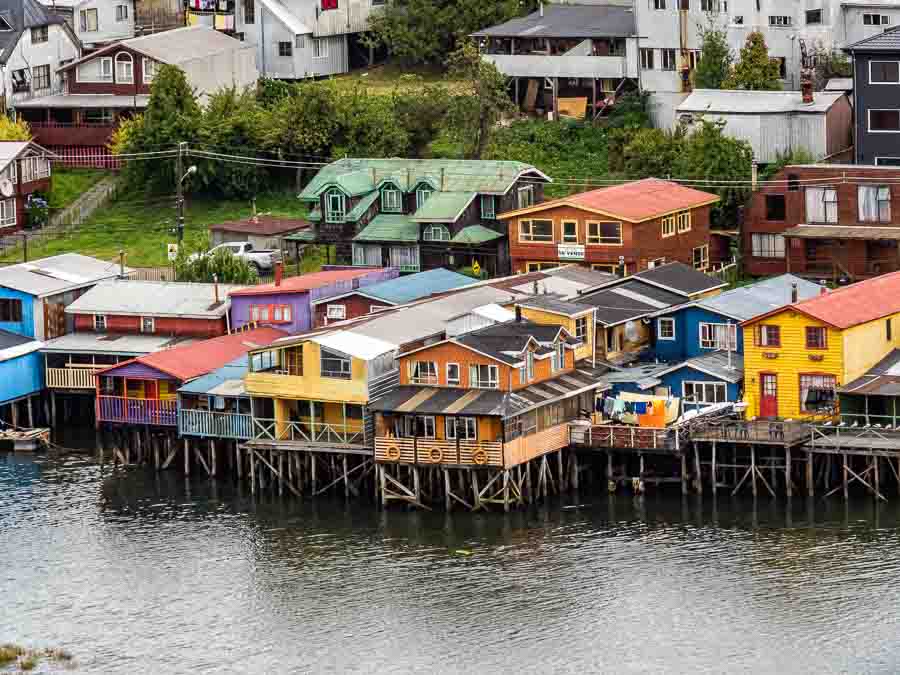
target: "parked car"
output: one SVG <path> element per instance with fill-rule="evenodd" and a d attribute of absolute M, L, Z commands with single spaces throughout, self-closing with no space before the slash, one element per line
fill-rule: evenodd
<path fill-rule="evenodd" d="M 196 253 L 190 256 L 189 260 L 193 261 L 203 256 L 215 254 L 218 250 L 228 250 L 233 255 L 246 261 L 252 266 L 256 268 L 257 272 L 273 270 L 277 262 L 281 261 L 281 252 L 274 249 L 254 249 L 253 244 L 249 242 L 224 242 L 204 253 Z"/>

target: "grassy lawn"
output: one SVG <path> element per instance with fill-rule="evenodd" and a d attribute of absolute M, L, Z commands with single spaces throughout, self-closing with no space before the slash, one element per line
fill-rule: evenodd
<path fill-rule="evenodd" d="M 69 205 L 98 182 L 111 174 L 105 171 L 89 169 L 54 167 L 52 175 L 52 184 L 49 202 L 51 209 L 62 209 Z"/>
<path fill-rule="evenodd" d="M 404 67 L 393 64 L 384 64 L 357 70 L 333 78 L 337 83 L 349 87 L 362 84 L 370 94 L 385 94 L 390 93 L 400 84 L 401 76 L 410 75 L 416 76 L 421 84 L 444 84 L 452 90 L 456 85 L 453 81 L 445 79 L 445 71 L 440 68 L 429 66 Z"/>
<path fill-rule="evenodd" d="M 28 255 L 30 260 L 66 252 L 76 252 L 106 260 L 117 260 L 119 249 L 127 252 L 127 264 L 142 267 L 167 265 L 167 244 L 176 240 L 171 230 L 176 222 L 175 200 L 172 196 L 137 198 L 124 194 L 120 199 L 97 211 L 89 221 L 75 228 L 71 234 L 36 238 L 30 242 Z M 192 195 L 187 201 L 185 213 L 185 244 L 189 251 L 206 248 L 208 224 L 249 217 L 252 213 L 250 201 L 228 200 Z M 306 216 L 306 209 L 293 192 L 262 194 L 256 200 L 258 212 L 277 216 L 301 218 Z M 18 262 L 22 260 L 22 250 L 17 249 L 0 258 L 0 262 Z M 308 264 L 312 269 L 317 266 L 314 255 Z"/>

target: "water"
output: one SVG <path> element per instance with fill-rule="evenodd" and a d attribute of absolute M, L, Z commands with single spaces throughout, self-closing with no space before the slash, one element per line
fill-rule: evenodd
<path fill-rule="evenodd" d="M 900 500 L 876 507 L 869 499 L 793 504 L 762 499 L 754 513 L 751 501 L 671 496 L 595 498 L 580 509 L 557 508 L 506 515 L 382 512 L 340 501 L 255 500 L 232 486 L 143 471 L 105 472 L 77 457 L 57 459 L 0 455 L 0 640 L 67 648 L 79 659 L 79 673 L 490 672 L 747 673 L 897 672 L 900 667 L 900 633 L 896 619 L 900 598 Z"/>

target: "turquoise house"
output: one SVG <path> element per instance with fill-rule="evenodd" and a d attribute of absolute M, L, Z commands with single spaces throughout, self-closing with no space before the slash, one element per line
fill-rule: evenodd
<path fill-rule="evenodd" d="M 44 372 L 42 356 L 38 350 L 43 346 L 42 342 L 4 330 L 0 330 L 0 404 L 11 403 L 40 393 L 44 387 Z"/>
<path fill-rule="evenodd" d="M 247 440 L 253 437 L 253 427 L 250 396 L 245 392 L 244 379 L 248 369 L 248 357 L 244 355 L 220 368 L 181 387 L 178 391 L 178 423 L 179 435 L 224 439 Z"/>

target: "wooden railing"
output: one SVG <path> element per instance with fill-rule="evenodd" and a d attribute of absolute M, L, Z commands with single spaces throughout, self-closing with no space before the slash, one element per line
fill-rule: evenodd
<path fill-rule="evenodd" d="M 585 446 L 589 447 L 677 451 L 679 445 L 677 432 L 673 429 L 616 425 L 594 425 L 589 428 L 581 425 L 570 425 L 570 442 L 574 445 Z"/>
<path fill-rule="evenodd" d="M 362 420 L 354 423 L 346 424 L 304 421 L 277 422 L 273 419 L 253 418 L 253 438 L 260 440 L 287 441 L 298 441 L 310 443 L 354 445 L 366 445 L 365 429 Z"/>
<path fill-rule="evenodd" d="M 690 432 L 691 438 L 697 440 L 719 440 L 746 443 L 756 442 L 766 444 L 796 443 L 810 435 L 810 425 L 804 422 L 772 420 L 751 420 L 747 421 L 733 420 L 720 420 L 703 423 L 695 423 L 691 425 Z"/>
<path fill-rule="evenodd" d="M 450 465 L 503 466 L 503 443 L 498 441 L 452 440 L 444 440 L 420 438 L 375 437 L 375 457 L 377 462 L 393 462 L 405 464 L 433 465 L 438 464 Z"/>
<path fill-rule="evenodd" d="M 175 399 L 167 400 L 132 398 L 113 396 L 99 396 L 97 404 L 98 421 L 104 421 L 131 424 L 144 424 L 166 426 L 177 426 L 177 403 Z"/>
<path fill-rule="evenodd" d="M 253 435 L 253 422 L 251 414 L 228 413 L 202 410 L 180 409 L 178 414 L 179 418 L 179 434 L 184 435 L 190 435 L 245 440 L 250 439 Z"/>
<path fill-rule="evenodd" d="M 114 123 L 74 123 L 52 122 L 33 122 L 29 124 L 36 141 L 44 145 L 64 145 L 101 146 L 107 144 L 116 127 Z"/>
<path fill-rule="evenodd" d="M 61 368 L 46 368 L 46 373 L 47 387 L 52 388 L 75 389 L 96 389 L 95 372 L 107 366 L 83 365 L 72 365 Z"/>

